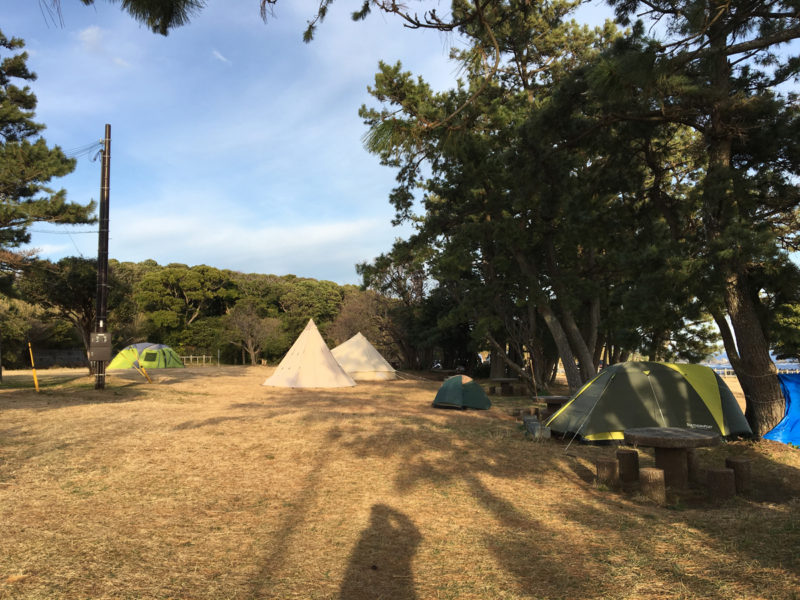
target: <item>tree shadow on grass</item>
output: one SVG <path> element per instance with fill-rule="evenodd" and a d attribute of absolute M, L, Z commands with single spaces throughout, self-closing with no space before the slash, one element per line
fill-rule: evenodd
<path fill-rule="evenodd" d="M 422 538 L 418 530 L 410 519 L 402 513 L 384 505 L 378 504 L 372 507 L 369 525 L 362 533 L 358 542 L 353 551 L 340 591 L 340 600 L 356 600 L 374 598 L 384 598 L 396 600 L 416 600 L 412 567 L 412 560 Z"/>
<path fill-rule="evenodd" d="M 797 512 L 792 515 L 774 506 L 753 505 L 743 499 L 735 499 L 708 510 L 687 509 L 679 506 L 658 506 L 642 500 L 634 501 L 612 491 L 598 491 L 596 497 L 600 502 L 573 499 L 556 512 L 555 518 L 580 525 L 585 533 L 582 545 L 590 549 L 596 562 L 605 565 L 607 579 L 618 579 L 617 587 L 629 586 L 627 597 L 748 598 L 796 598 L 800 575 L 796 551 L 800 522 Z"/>
<path fill-rule="evenodd" d="M 670 590 L 689 590 L 687 597 L 728 598 L 742 577 L 740 589 L 754 595 L 773 589 L 777 597 L 798 582 L 800 563 L 793 549 L 800 543 L 800 500 L 790 501 L 788 495 L 797 491 L 798 470 L 748 448 L 754 459 L 754 488 L 749 495 L 721 504 L 710 500 L 692 509 L 678 506 L 654 506 L 643 498 L 597 487 L 593 465 L 598 456 L 614 457 L 616 446 L 575 446 L 565 455 L 563 441 L 528 445 L 530 456 L 520 452 L 519 440 L 490 435 L 490 423 L 468 423 L 454 414 L 453 419 L 431 424 L 423 417 L 395 423 L 394 429 L 378 434 L 361 434 L 357 428 L 344 432 L 341 443 L 363 458 L 403 456 L 402 466 L 395 474 L 396 489 L 402 494 L 423 486 L 444 490 L 464 484 L 479 505 L 502 526 L 485 534 L 485 547 L 491 551 L 501 568 L 514 575 L 526 597 L 549 598 L 615 596 L 633 598 L 637 595 L 625 586 L 641 585 L 642 597 L 661 597 Z M 539 474 L 567 489 L 562 504 L 546 507 L 547 520 L 538 519 L 505 493 L 496 493 L 488 482 L 493 478 L 535 480 Z M 638 569 L 656 569 L 654 580 L 631 576 L 624 565 L 634 560 Z M 766 496 L 789 501 L 784 507 L 752 503 Z M 774 538 L 748 534 L 762 520 Z M 694 544 L 702 544 L 703 558 L 693 564 Z M 771 582 L 768 573 L 785 573 L 789 580 Z M 732 455 L 745 453 L 732 444 L 723 450 Z M 782 486 L 783 492 L 765 491 L 761 487 Z M 668 564 L 672 549 L 679 566 Z M 742 565 L 749 565 L 747 574 L 742 573 Z M 724 455 L 713 459 L 724 464 Z"/>
<path fill-rule="evenodd" d="M 246 417 L 240 416 L 221 416 L 219 417 L 214 417 L 202 420 L 187 421 L 179 424 L 173 427 L 173 431 L 181 431 L 194 429 L 198 429 L 206 427 L 212 427 L 230 421 L 241 421 L 246 419 Z"/>
<path fill-rule="evenodd" d="M 273 541 L 272 545 L 259 557 L 260 567 L 252 582 L 251 597 L 258 598 L 271 597 L 273 583 L 275 578 L 279 577 L 287 562 L 287 550 L 301 530 L 306 521 L 307 517 L 317 500 L 320 481 L 330 460 L 327 453 L 320 450 L 314 460 L 314 468 L 309 471 L 300 487 L 300 492 L 293 497 L 292 503 L 288 507 L 280 527 L 269 536 Z M 332 437 L 328 435 L 329 443 Z"/>
<path fill-rule="evenodd" d="M 515 479 L 544 473 L 562 459 L 542 453 L 534 460 L 519 453 L 520 439 L 506 445 L 503 440 L 514 440 L 498 432 L 495 437 L 475 435 L 471 422 L 461 422 L 468 428 L 459 435 L 445 426 L 428 426 L 422 421 L 406 425 L 414 432 L 401 428 L 375 436 L 345 435 L 343 444 L 362 457 L 377 456 L 386 458 L 399 454 L 404 456 L 403 466 L 396 475 L 395 484 L 399 493 L 404 494 L 421 487 L 445 490 L 464 486 L 476 503 L 499 524 L 499 528 L 483 534 L 485 547 L 495 556 L 499 568 L 512 574 L 517 579 L 520 592 L 535 598 L 572 597 L 592 597 L 598 591 L 592 577 L 592 568 L 578 542 L 564 538 L 559 528 L 532 515 L 519 504 L 493 491 L 483 480 L 486 476 Z M 516 434 L 512 426 L 507 425 L 505 431 L 508 436 Z M 433 447 L 439 456 L 423 455 Z M 469 572 L 463 575 L 469 580 Z"/>
<path fill-rule="evenodd" d="M 79 374 L 75 373 L 66 374 L 62 373 L 56 374 L 48 374 L 46 371 L 37 373 L 37 379 L 40 389 L 45 389 L 57 387 L 66 384 L 83 380 L 89 381 L 89 376 L 85 371 Z M 0 381 L 0 390 L 7 390 L 20 389 L 31 390 L 35 389 L 36 383 L 31 372 L 30 374 L 20 375 L 21 374 L 9 375 L 4 375 L 1 383 Z"/>
<path fill-rule="evenodd" d="M 100 390 L 95 390 L 93 382 L 80 385 L 69 385 L 63 388 L 60 384 L 49 387 L 40 387 L 40 393 L 30 389 L 20 389 L 6 390 L 0 393 L 0 411 L 11 410 L 29 410 L 40 411 L 55 410 L 72 406 L 99 404 L 109 404 L 133 402 L 149 394 L 148 390 L 129 384 L 110 387 Z"/>
<path fill-rule="evenodd" d="M 577 535 L 567 532 L 550 521 L 530 517 L 513 503 L 494 493 L 478 477 L 469 476 L 465 478 L 474 498 L 502 524 L 500 531 L 484 534 L 485 547 L 495 556 L 497 564 L 515 576 L 522 594 L 539 599 L 550 598 L 584 598 L 595 597 L 600 591 L 596 583 L 597 573 L 585 544 Z"/>
<path fill-rule="evenodd" d="M 146 371 L 150 381 L 140 372 L 133 368 L 127 369 L 115 369 L 107 372 L 107 381 L 114 383 L 133 383 L 167 385 L 198 379 L 205 379 L 213 375 L 212 371 L 213 367 L 206 368 L 158 368 L 150 369 Z"/>

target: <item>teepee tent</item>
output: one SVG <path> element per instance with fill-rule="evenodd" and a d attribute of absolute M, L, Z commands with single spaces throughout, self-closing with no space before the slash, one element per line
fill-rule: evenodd
<path fill-rule="evenodd" d="M 438 391 L 433 402 L 433 407 L 442 408 L 462 408 L 489 409 L 491 406 L 491 401 L 485 393 L 480 385 L 467 376 L 461 375 L 456 375 L 445 380 L 443 384 Z"/>
<path fill-rule="evenodd" d="M 177 353 L 171 347 L 161 344 L 154 344 L 146 342 L 129 345 L 119 352 L 107 366 L 106 370 L 136 369 L 179 368 L 183 368 L 184 364 Z"/>
<path fill-rule="evenodd" d="M 309 388 L 325 388 L 348 387 L 356 385 L 352 378 L 345 372 L 333 356 L 324 341 L 312 318 L 289 350 L 272 375 L 261 385 L 276 387 Z"/>
<path fill-rule="evenodd" d="M 352 337 L 335 348 L 331 352 L 336 360 L 347 373 L 356 381 L 381 381 L 395 379 L 397 374 L 394 369 L 365 337 L 359 332 Z"/>
<path fill-rule="evenodd" d="M 546 423 L 554 432 L 579 436 L 586 441 L 624 440 L 623 430 L 636 427 L 674 427 L 704 430 L 718 433 L 723 436 L 750 435 L 751 430 L 735 398 L 729 388 L 713 370 L 703 365 L 648 362 L 641 361 L 615 364 L 602 370 L 600 374 L 582 388 L 558 411 Z"/>

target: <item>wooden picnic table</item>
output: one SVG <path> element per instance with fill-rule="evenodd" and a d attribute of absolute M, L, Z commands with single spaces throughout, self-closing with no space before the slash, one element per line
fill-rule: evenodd
<path fill-rule="evenodd" d="M 514 383 L 516 383 L 520 380 L 517 378 L 491 378 L 491 384 L 500 384 L 501 395 L 508 396 L 513 395 L 514 391 Z"/>
<path fill-rule="evenodd" d="M 719 434 L 715 432 L 671 427 L 644 427 L 627 429 L 623 432 L 626 443 L 636 446 L 651 447 L 655 448 L 655 459 L 656 467 L 663 469 L 665 485 L 679 489 L 686 489 L 688 485 L 688 449 L 693 448 L 716 445 L 720 443 L 721 439 Z"/>
<path fill-rule="evenodd" d="M 540 414 L 541 419 L 544 421 L 560 410 L 565 403 L 569 401 L 570 396 L 554 395 L 549 395 L 547 396 L 538 396 L 538 401 L 545 402 L 547 406 Z"/>
<path fill-rule="evenodd" d="M 546 403 L 548 410 L 552 410 L 555 411 L 561 408 L 564 404 L 570 400 L 571 396 L 557 395 L 549 395 L 545 396 L 538 396 L 538 400 Z"/>

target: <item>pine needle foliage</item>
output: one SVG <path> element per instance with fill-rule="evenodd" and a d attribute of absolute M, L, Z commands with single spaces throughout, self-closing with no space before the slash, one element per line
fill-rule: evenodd
<path fill-rule="evenodd" d="M 0 270 L 10 269 L 22 256 L 16 249 L 30 241 L 29 227 L 35 222 L 46 222 L 76 224 L 92 222 L 93 202 L 85 205 L 67 202 L 65 190 L 55 190 L 49 187 L 51 179 L 69 174 L 74 168 L 76 160 L 68 158 L 58 146 L 50 148 L 39 134 L 46 126 L 34 121 L 37 99 L 27 84 L 37 78 L 26 66 L 27 54 L 22 49 L 25 43 L 20 39 L 7 37 L 0 31 L 0 252 Z"/>

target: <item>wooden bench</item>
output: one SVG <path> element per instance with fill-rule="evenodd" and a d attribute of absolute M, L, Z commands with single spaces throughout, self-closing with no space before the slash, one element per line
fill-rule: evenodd
<path fill-rule="evenodd" d="M 496 395 L 498 386 L 499 386 L 501 396 L 510 396 L 514 395 L 514 383 L 520 381 L 516 378 L 493 378 L 489 388 L 490 394 Z"/>

